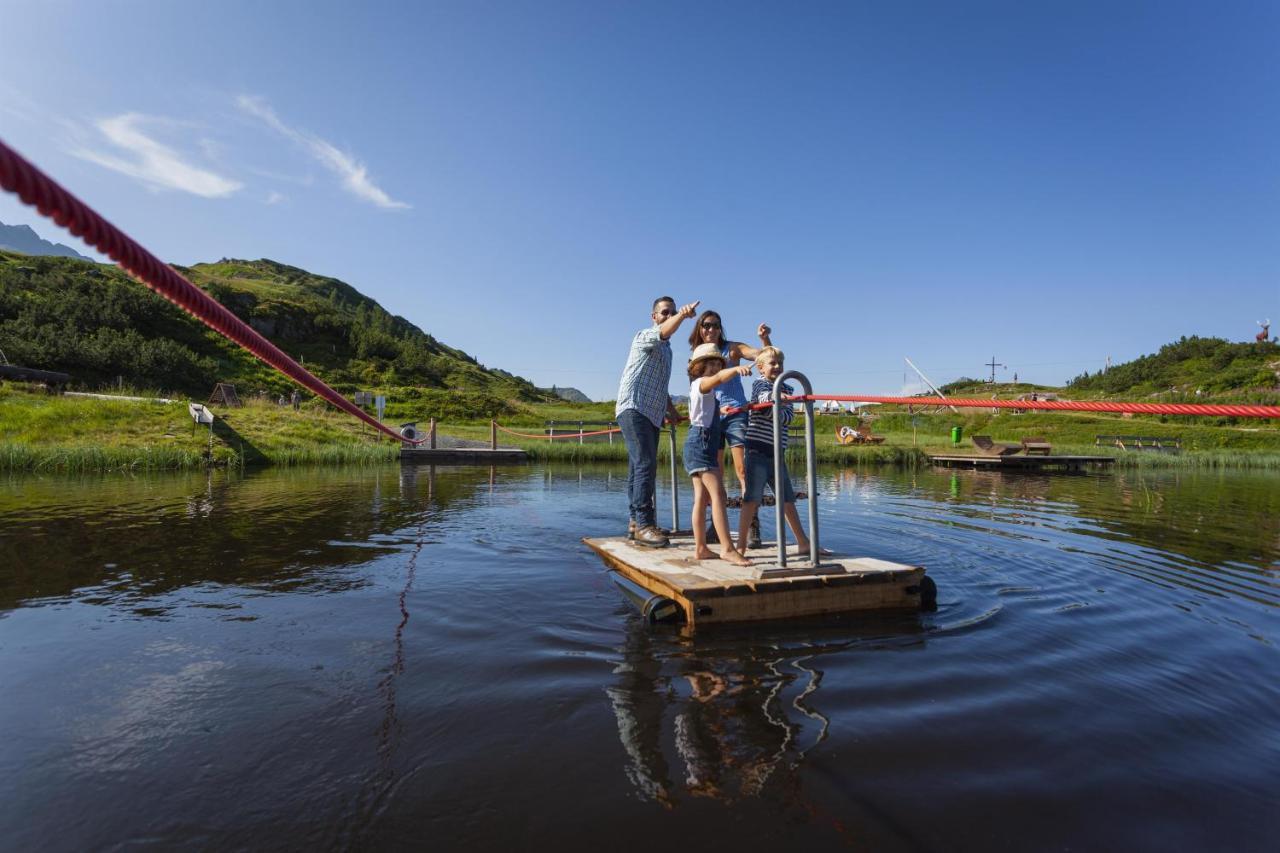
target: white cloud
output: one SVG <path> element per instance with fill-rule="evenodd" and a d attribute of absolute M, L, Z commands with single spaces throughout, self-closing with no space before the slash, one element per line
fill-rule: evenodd
<path fill-rule="evenodd" d="M 322 165 L 340 177 L 343 187 L 352 194 L 383 209 L 407 209 L 411 205 L 393 199 L 370 180 L 365 166 L 327 141 L 305 131 L 293 128 L 283 123 L 262 97 L 242 95 L 237 98 L 237 106 L 246 113 L 258 119 L 272 129 L 290 139 L 306 150 Z"/>
<path fill-rule="evenodd" d="M 70 154 L 137 179 L 155 189 L 176 189 L 207 198 L 226 197 L 241 189 L 241 183 L 187 162 L 180 153 L 144 133 L 144 127 L 171 124 L 168 120 L 133 113 L 97 120 L 96 127 L 104 138 L 127 154 L 108 153 L 81 145 L 73 148 Z"/>
<path fill-rule="evenodd" d="M 276 191 L 271 191 L 265 199 L 264 203 L 268 205 L 274 205 L 282 202 L 286 200 L 286 196 Z"/>

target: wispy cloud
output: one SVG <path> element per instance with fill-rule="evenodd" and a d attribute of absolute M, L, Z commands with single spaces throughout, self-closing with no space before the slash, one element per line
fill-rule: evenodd
<path fill-rule="evenodd" d="M 95 126 L 105 139 L 126 154 L 109 153 L 81 144 L 70 149 L 73 155 L 137 179 L 155 189 L 174 189 L 209 198 L 226 197 L 241 189 L 241 183 L 190 163 L 178 152 L 147 134 L 143 128 L 175 124 L 168 120 L 135 113 L 128 113 L 96 121 Z"/>
<path fill-rule="evenodd" d="M 275 191 L 270 191 L 264 201 L 265 205 L 273 205 L 278 204 L 286 200 L 286 196 L 279 192 Z"/>
<path fill-rule="evenodd" d="M 245 113 L 258 119 L 272 129 L 297 143 L 323 166 L 338 176 L 346 190 L 361 199 L 384 209 L 407 209 L 411 205 L 393 199 L 371 181 L 364 165 L 329 142 L 308 132 L 288 126 L 276 115 L 264 98 L 256 96 L 240 95 L 235 103 Z"/>

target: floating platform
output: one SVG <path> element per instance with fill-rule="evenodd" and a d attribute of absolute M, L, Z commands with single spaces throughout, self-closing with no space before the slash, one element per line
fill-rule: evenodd
<path fill-rule="evenodd" d="M 519 464 L 527 461 L 527 456 L 523 450 L 511 448 L 500 448 L 496 449 L 467 447 L 439 448 L 410 448 L 406 447 L 401 449 L 400 460 L 402 464 L 427 465 L 476 465 Z"/>
<path fill-rule="evenodd" d="M 1004 456 L 988 455 L 929 455 L 932 464 L 944 467 L 961 467 L 1003 470 L 1017 470 L 1028 471 L 1055 470 L 1078 471 L 1090 466 L 1102 466 L 1114 464 L 1115 460 L 1114 456 L 1100 456 L 1036 455 L 1017 454 Z"/>
<path fill-rule="evenodd" d="M 674 536 L 668 548 L 651 548 L 636 545 L 624 537 L 583 539 L 621 578 L 620 585 L 628 591 L 651 621 L 682 621 L 691 627 L 841 614 L 873 610 L 920 610 L 933 604 L 934 588 L 924 568 L 867 557 L 824 556 L 819 567 L 810 566 L 807 552 L 802 556 L 793 545 L 788 551 L 786 568 L 776 566 L 776 543 L 747 553 L 752 567 L 738 567 L 721 560 L 695 560 L 692 536 Z"/>

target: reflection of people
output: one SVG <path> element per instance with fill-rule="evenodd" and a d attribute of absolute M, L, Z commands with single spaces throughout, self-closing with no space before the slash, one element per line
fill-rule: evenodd
<path fill-rule="evenodd" d="M 718 457 L 721 446 L 721 420 L 716 398 L 716 390 L 725 384 L 739 382 L 739 377 L 751 374 L 751 366 L 725 367 L 725 360 L 715 343 L 707 343 L 696 347 L 688 365 L 688 376 L 691 381 L 689 411 L 690 427 L 684 447 L 684 465 L 693 482 L 692 526 L 694 537 L 696 560 L 713 559 L 714 555 L 707 546 L 707 538 L 703 523 L 707 506 L 711 507 L 713 523 L 721 550 L 720 558 L 738 566 L 752 565 L 733 546 L 725 506 L 726 500 Z"/>
<path fill-rule="evenodd" d="M 656 480 L 658 438 L 665 413 L 677 417 L 668 395 L 672 355 L 668 340 L 684 320 L 695 315 L 698 302 L 688 303 L 677 310 L 673 297 L 662 296 L 653 303 L 651 318 L 654 325 L 640 331 L 634 336 L 618 390 L 615 415 L 628 450 L 629 533 L 637 544 L 653 547 L 665 547 L 669 544 L 667 536 L 657 528 L 654 495 Z"/>

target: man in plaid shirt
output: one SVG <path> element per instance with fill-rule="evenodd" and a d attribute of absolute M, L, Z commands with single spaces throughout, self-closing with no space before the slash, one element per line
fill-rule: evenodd
<path fill-rule="evenodd" d="M 657 528 L 654 501 L 656 478 L 658 440 L 664 416 L 669 414 L 673 421 L 677 416 L 668 394 L 672 357 L 669 339 L 685 319 L 695 316 L 699 302 L 687 304 L 677 309 L 673 298 L 664 296 L 654 301 L 651 318 L 654 325 L 637 333 L 633 339 L 618 391 L 615 414 L 627 447 L 629 460 L 628 485 L 630 519 L 629 534 L 637 544 L 653 547 L 665 547 L 669 544 L 667 535 Z"/>

